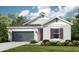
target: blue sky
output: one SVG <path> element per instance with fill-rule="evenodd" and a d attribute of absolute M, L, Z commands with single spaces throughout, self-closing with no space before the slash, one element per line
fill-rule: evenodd
<path fill-rule="evenodd" d="M 12 13 L 16 15 L 17 15 L 23 10 L 28 10 L 32 12 L 38 12 L 37 7 L 36 8 L 32 8 L 35 6 L 0 6 L 0 13 L 3 13 L 1 14 L 7 15 L 8 13 Z M 58 7 L 56 6 L 51 6 L 51 9 L 53 10 Z"/>
<path fill-rule="evenodd" d="M 79 10 L 79 7 L 78 6 L 69 6 L 67 7 L 67 6 L 0 6 L 0 13 L 2 13 L 3 15 L 7 15 L 8 13 L 12 13 L 15 14 L 16 16 L 23 15 L 24 16 L 26 15 L 26 16 L 30 16 L 30 15 L 33 16 L 33 14 L 36 14 L 39 13 L 40 10 L 46 11 L 46 13 L 48 13 L 51 14 L 53 16 L 55 13 L 56 15 L 64 16 L 64 17 L 71 17 L 74 16 L 78 11 Z M 23 15 L 24 13 L 25 15 Z M 43 10 L 44 9 L 44 10 Z M 45 10 L 46 9 L 46 10 Z M 27 13 L 28 13 L 28 14 Z M 60 14 L 61 13 L 61 14 Z M 31 15 L 32 14 L 32 15 Z"/>
<path fill-rule="evenodd" d="M 32 10 L 32 6 L 0 6 L 0 13 L 1 13 L 5 15 L 9 14 L 7 13 L 12 13 L 18 16 L 19 13 L 23 10 L 29 10 L 33 12 L 38 11 L 35 9 L 36 10 Z"/>

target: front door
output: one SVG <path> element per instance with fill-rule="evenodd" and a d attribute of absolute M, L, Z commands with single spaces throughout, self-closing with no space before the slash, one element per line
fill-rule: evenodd
<path fill-rule="evenodd" d="M 43 39 L 43 29 L 41 27 L 40 32 L 40 41 L 44 40 Z"/>

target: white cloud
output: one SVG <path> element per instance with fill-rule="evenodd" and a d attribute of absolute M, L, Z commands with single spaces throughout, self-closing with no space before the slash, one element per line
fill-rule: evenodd
<path fill-rule="evenodd" d="M 38 9 L 38 14 L 42 12 L 44 12 L 47 16 L 50 15 L 51 9 L 49 6 L 39 6 L 37 7 Z"/>
<path fill-rule="evenodd" d="M 51 10 L 50 8 L 47 8 L 39 10 L 38 14 L 39 13 L 43 12 L 48 16 L 50 14 Z"/>
<path fill-rule="evenodd" d="M 38 13 L 30 13 L 30 17 L 32 18 L 29 19 L 33 19 L 38 16 Z"/>
<path fill-rule="evenodd" d="M 76 7 L 74 6 L 70 6 L 66 7 L 62 10 L 65 16 L 68 12 L 73 12 L 74 11 Z"/>
<path fill-rule="evenodd" d="M 50 15 L 51 9 L 50 7 L 46 6 L 37 6 L 38 12 L 32 13 L 30 13 L 31 20 L 32 19 L 33 19 L 38 16 L 41 12 L 44 12 L 47 16 Z M 34 6 L 34 8 L 35 8 L 35 7 Z"/>
<path fill-rule="evenodd" d="M 65 17 L 68 12 L 74 12 L 72 11 L 77 10 L 75 9 L 79 7 L 73 6 L 69 6 L 62 8 L 61 6 L 57 7 L 59 8 L 59 11 L 57 12 L 53 11 L 51 12 L 51 16 L 60 16 Z"/>
<path fill-rule="evenodd" d="M 51 12 L 51 17 L 59 16 L 63 16 L 64 14 L 61 6 L 58 7 L 59 11 L 55 12 L 53 9 Z"/>
<path fill-rule="evenodd" d="M 68 6 L 64 8 L 65 12 L 67 12 L 74 11 L 76 7 L 77 6 Z"/>
<path fill-rule="evenodd" d="M 74 6 L 70 6 L 64 7 L 60 6 L 58 7 L 59 11 L 55 12 L 57 11 L 51 10 L 50 6 L 39 6 L 37 7 L 39 11 L 37 12 L 39 13 L 44 12 L 47 16 L 51 15 L 51 17 L 54 16 L 60 16 L 65 17 L 65 16 L 68 12 L 72 12 L 78 7 Z"/>
<path fill-rule="evenodd" d="M 37 6 L 38 10 L 48 8 L 50 8 L 50 6 Z"/>
<path fill-rule="evenodd" d="M 29 14 L 30 19 L 32 19 L 38 16 L 39 14 L 39 13 L 43 12 L 48 16 L 52 17 L 57 16 L 65 17 L 66 16 L 68 12 L 72 12 L 76 9 L 78 9 L 78 6 L 72 6 L 62 7 L 60 6 L 58 7 L 59 11 L 57 11 L 51 10 L 50 6 L 36 6 L 38 7 L 35 6 L 31 9 L 37 8 L 38 10 L 39 11 L 34 13 L 29 11 L 30 10 L 26 10 L 20 11 L 22 12 L 18 15 L 21 16 L 28 16 Z"/>
<path fill-rule="evenodd" d="M 38 14 L 36 13 L 30 13 L 31 16 L 34 16 L 32 15 L 36 16 Z"/>
<path fill-rule="evenodd" d="M 20 12 L 19 16 L 28 16 L 30 12 L 29 10 L 24 10 Z"/>
<path fill-rule="evenodd" d="M 37 6 L 33 6 L 32 9 L 35 9 L 36 7 Z"/>
<path fill-rule="evenodd" d="M 75 12 L 74 15 L 75 16 L 79 13 L 77 12 Z"/>

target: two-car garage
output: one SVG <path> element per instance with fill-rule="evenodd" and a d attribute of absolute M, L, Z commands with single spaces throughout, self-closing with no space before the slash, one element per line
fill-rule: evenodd
<path fill-rule="evenodd" d="M 12 31 L 12 41 L 28 41 L 28 42 L 34 39 L 34 31 Z"/>
<path fill-rule="evenodd" d="M 34 32 L 32 31 L 13 31 L 12 34 L 12 41 L 30 41 L 34 39 Z"/>
<path fill-rule="evenodd" d="M 11 41 L 17 42 L 22 41 L 29 42 L 33 40 L 39 41 L 38 38 L 38 29 L 34 27 L 35 28 L 31 27 L 25 27 L 27 26 L 23 27 L 9 27 L 8 30 L 8 40 Z"/>

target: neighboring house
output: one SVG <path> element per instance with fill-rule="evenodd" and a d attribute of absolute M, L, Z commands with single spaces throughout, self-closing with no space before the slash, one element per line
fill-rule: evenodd
<path fill-rule="evenodd" d="M 19 26 L 13 27 L 8 27 L 9 31 L 8 29 L 8 39 L 11 41 L 26 41 L 30 42 L 31 40 L 35 40 L 39 42 L 40 41 L 45 40 L 56 41 L 60 41 L 71 40 L 71 25 L 74 25 L 72 23 L 68 22 L 69 21 L 62 19 L 64 18 L 58 17 L 54 17 L 50 18 L 46 16 L 44 15 L 46 14 L 42 14 L 38 16 L 34 19 L 27 22 L 23 24 L 25 26 L 21 27 L 23 26 L 19 27 L 21 26 L 17 27 Z"/>

